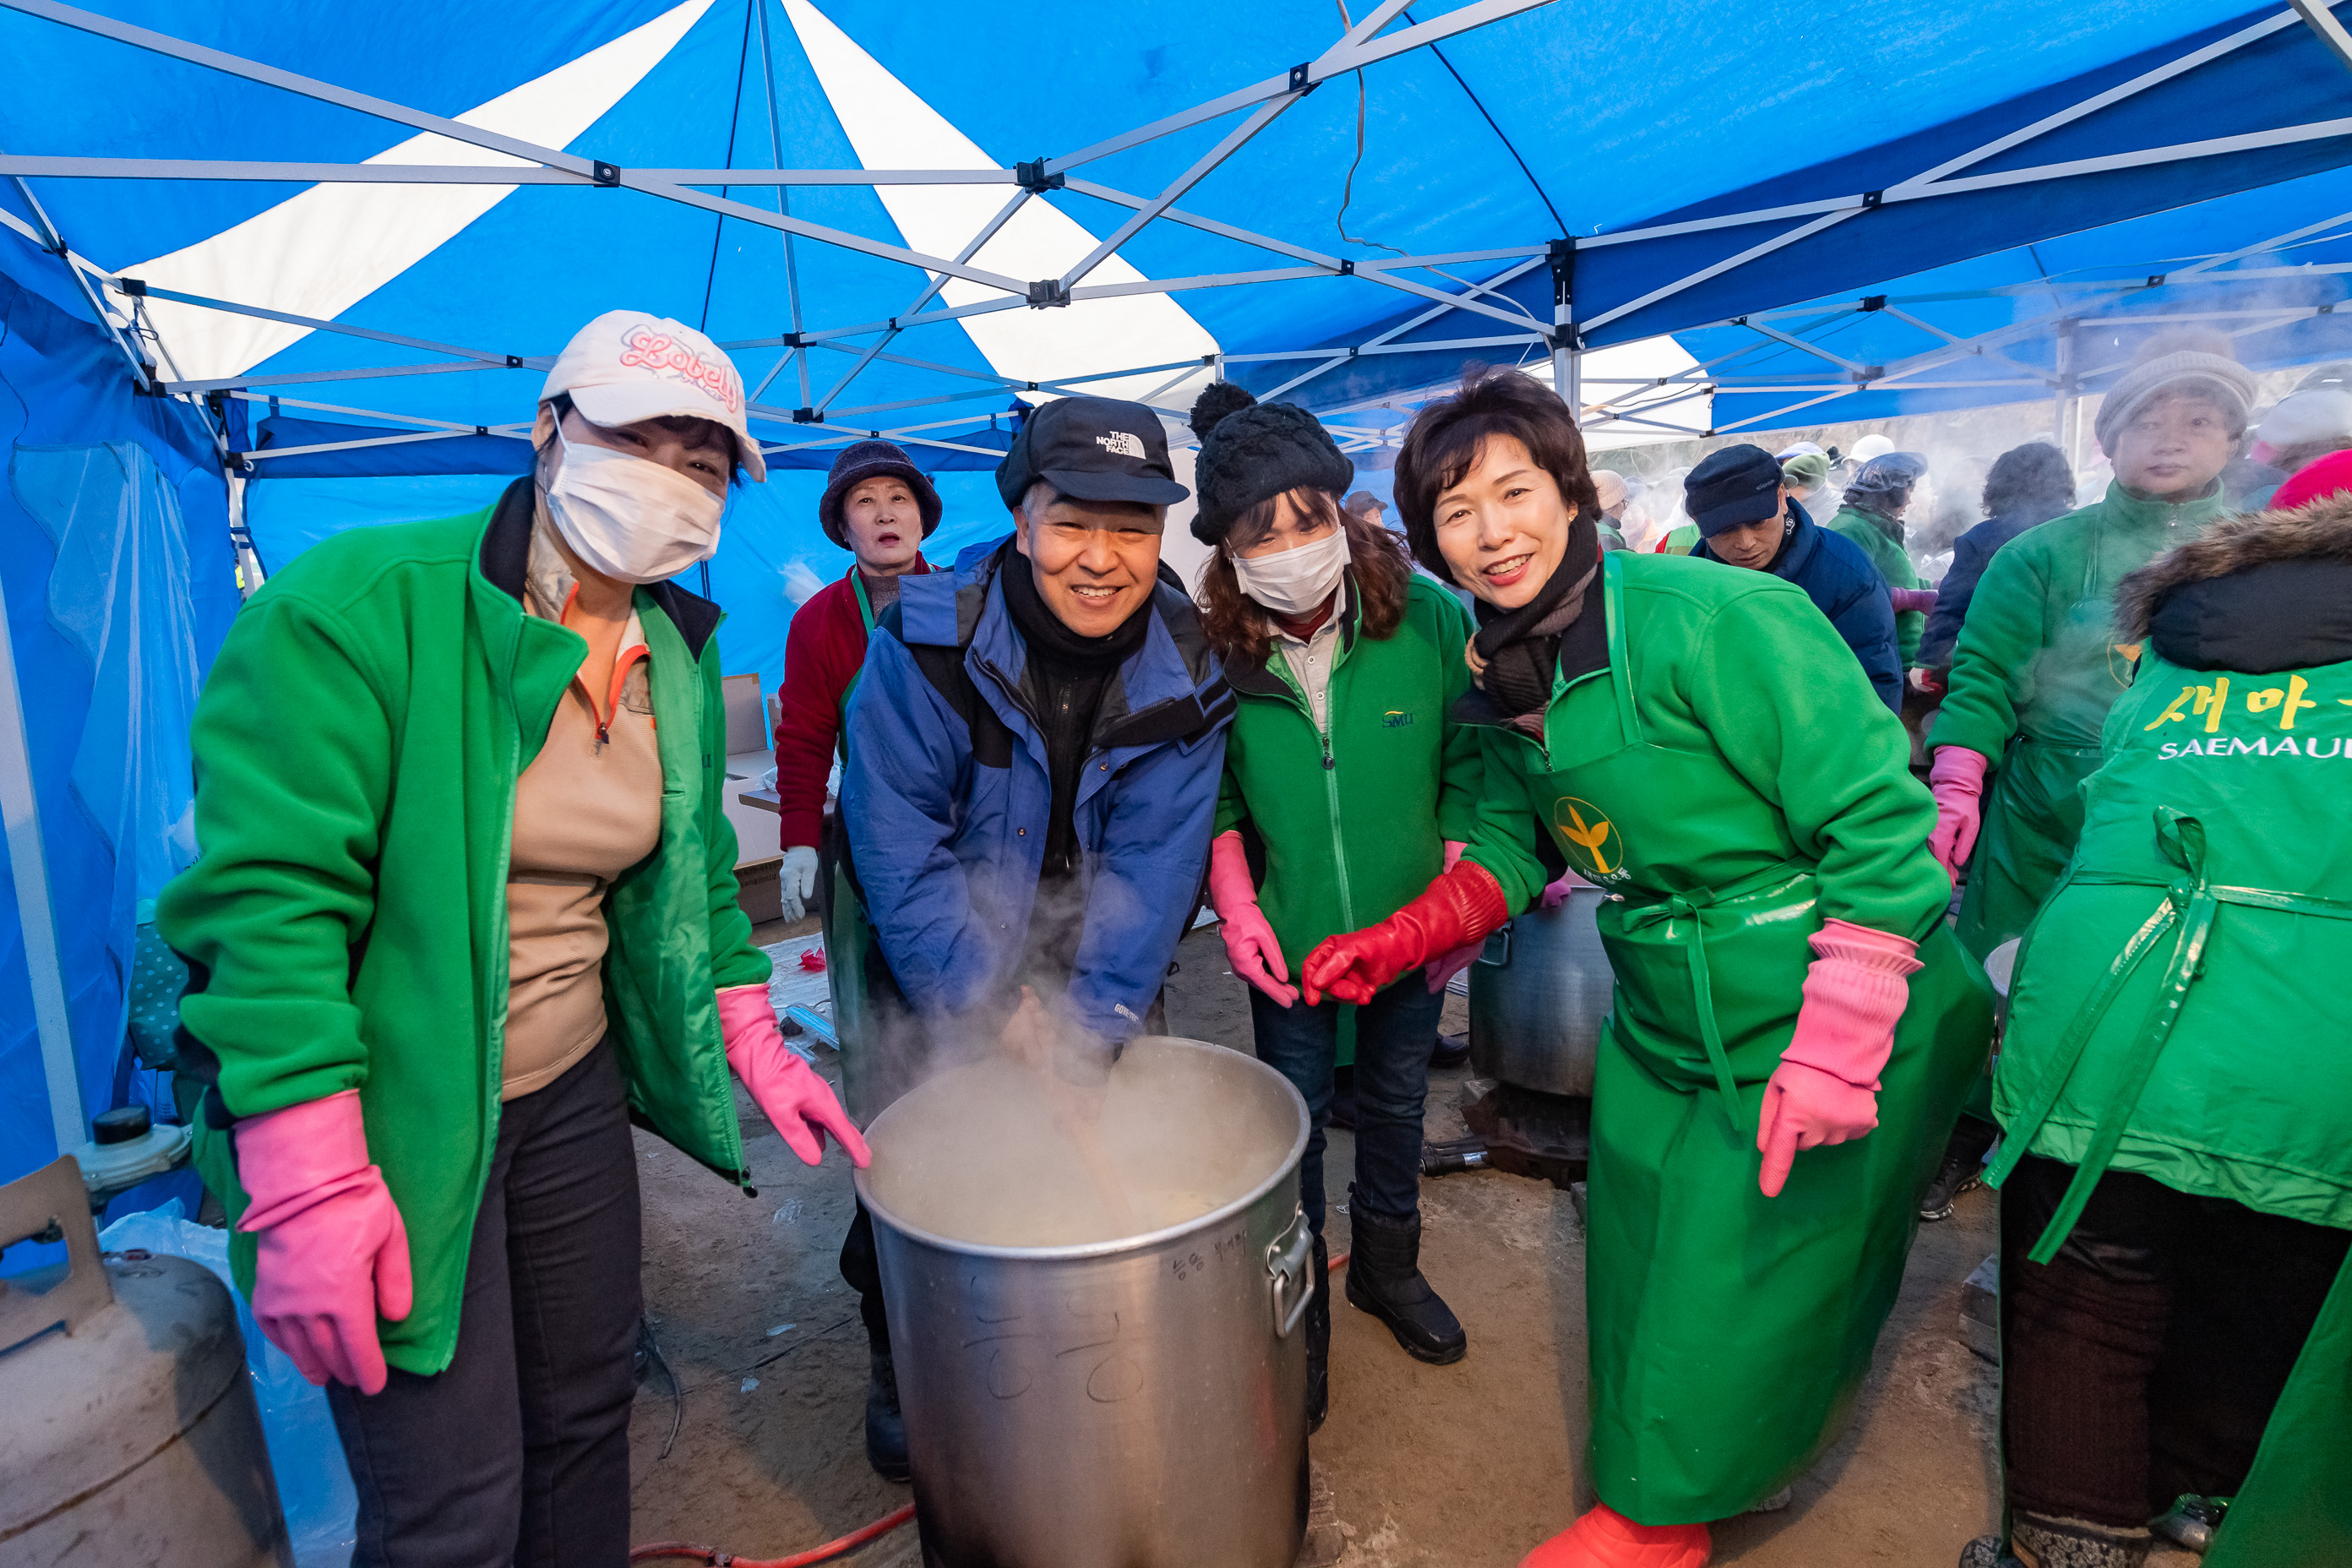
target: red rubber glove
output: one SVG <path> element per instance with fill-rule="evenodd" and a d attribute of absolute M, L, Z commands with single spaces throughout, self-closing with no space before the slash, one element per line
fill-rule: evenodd
<path fill-rule="evenodd" d="M 1363 1004 L 1406 970 L 1485 937 L 1507 921 L 1510 914 L 1501 889 L 1493 875 L 1476 863 L 1464 861 L 1434 879 L 1426 890 L 1392 915 L 1372 926 L 1324 939 L 1302 965 L 1305 997 L 1310 1006 L 1319 1005 L 1323 992 L 1345 1002 Z"/>
<path fill-rule="evenodd" d="M 411 1265 L 404 1225 L 377 1167 L 369 1162 L 358 1090 L 352 1089 L 238 1121 L 234 1136 L 239 1180 L 251 1200 L 236 1228 L 258 1238 L 252 1308 L 258 1326 L 314 1386 L 339 1380 L 370 1395 L 383 1391 L 388 1375 L 377 1334 L 377 1318 L 404 1320 L 412 1307 Z"/>
<path fill-rule="evenodd" d="M 1937 590 L 1931 588 L 1890 588 L 1890 594 L 1894 610 L 1897 613 L 1930 613 L 1935 609 L 1938 597 Z"/>
<path fill-rule="evenodd" d="M 830 1132 L 861 1169 L 870 1162 L 868 1147 L 825 1081 L 803 1058 L 783 1045 L 765 984 L 719 989 L 716 994 L 728 1062 L 789 1147 L 803 1163 L 814 1166 L 822 1163 L 825 1135 Z"/>
<path fill-rule="evenodd" d="M 1990 760 L 1980 752 L 1953 744 L 1936 748 L 1928 779 L 1938 814 L 1929 839 L 1930 851 L 1954 881 L 1958 881 L 1958 868 L 1969 860 L 1980 826 L 1980 793 Z"/>
<path fill-rule="evenodd" d="M 1288 984 L 1287 967 L 1278 942 L 1259 906 L 1247 865 L 1245 847 L 1239 831 L 1229 829 L 1213 841 L 1208 885 L 1212 903 L 1221 921 L 1221 932 L 1234 973 L 1286 1009 L 1296 1002 L 1298 992 Z"/>
<path fill-rule="evenodd" d="M 1454 976 L 1475 960 L 1483 950 L 1486 934 L 1481 933 L 1477 938 L 1432 961 L 1425 969 L 1428 991 L 1432 995 L 1441 993 Z M 1463 841 L 1445 840 L 1442 873 L 1449 873 L 1454 870 L 1467 846 Z"/>
<path fill-rule="evenodd" d="M 1780 1193 L 1798 1151 L 1859 1139 L 1876 1127 L 1875 1090 L 1893 1046 L 1892 1032 L 1907 1002 L 1907 976 L 1923 966 L 1916 958 L 1916 942 L 1832 918 L 1810 941 L 1816 957 L 1809 967 L 1792 1038 L 1765 1090 L 1757 1143 L 1763 1156 L 1759 1189 L 1769 1198 Z"/>

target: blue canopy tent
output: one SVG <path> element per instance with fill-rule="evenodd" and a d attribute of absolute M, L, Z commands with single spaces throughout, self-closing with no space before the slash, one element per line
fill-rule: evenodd
<path fill-rule="evenodd" d="M 1417 10 L 1393 0 L 1347 10 L 1141 0 L 1117 12 L 986 15 L 856 0 L 602 0 L 560 6 L 420 0 L 369 8 L 108 0 L 103 14 L 47 0 L 0 0 L 0 43 L 16 67 L 0 117 L 0 275 L 83 333 L 117 388 L 227 471 L 190 547 L 246 550 L 247 580 L 335 529 L 480 505 L 520 469 L 538 378 L 578 323 L 617 302 L 679 317 L 718 336 L 744 366 L 775 479 L 737 497 L 708 585 L 730 608 L 728 666 L 777 676 L 792 606 L 845 563 L 813 525 L 819 471 L 844 440 L 883 431 L 937 468 L 949 515 L 935 551 L 1003 528 L 989 474 L 1023 399 L 1088 389 L 1142 398 L 1175 416 L 1217 374 L 1334 411 L 1440 384 L 1467 357 L 1547 357 L 1571 382 L 1582 350 L 1714 323 L 2352 165 L 2343 34 L 2327 12 L 2219 0 L 2062 8 L 2040 0 L 1719 1 L 1632 13 L 1501 0 Z M 103 920 L 52 871 L 59 929 Z M 0 1177 L 23 1167 L 29 1131 L 0 1128 Z M 46 655 L 18 640 L 21 682 L 47 681 Z M 61 816 L 31 765 L 50 839 Z"/>

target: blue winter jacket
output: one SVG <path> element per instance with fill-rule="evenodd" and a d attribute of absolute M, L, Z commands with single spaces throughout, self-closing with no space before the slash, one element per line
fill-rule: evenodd
<path fill-rule="evenodd" d="M 995 578 L 1000 564 L 1029 569 L 1007 540 L 967 549 L 951 571 L 902 578 L 898 602 L 877 624 L 845 719 L 845 755 L 839 803 L 855 875 L 886 961 L 911 1007 L 931 1018 L 1007 1005 L 1015 995 L 1048 833 L 1052 794 L 1045 739 L 1031 718 L 1026 648 Z M 1110 1042 L 1135 1036 L 1200 898 L 1234 700 L 1187 595 L 1163 568 L 1144 643 L 1106 686 L 1075 805 L 1084 920 L 1066 997 L 1075 1017 Z"/>
<path fill-rule="evenodd" d="M 1855 655 L 1881 699 L 1899 714 L 1903 699 L 1903 668 L 1890 594 L 1883 576 L 1857 544 L 1814 523 L 1797 501 L 1788 504 L 1796 525 L 1768 570 L 1803 589 Z M 1691 552 L 1694 557 L 1720 561 L 1703 542 Z"/>
<path fill-rule="evenodd" d="M 1993 555 L 2011 539 L 2072 509 L 2066 506 L 2039 503 L 2009 510 L 1974 525 L 1957 538 L 1951 563 L 1939 584 L 1937 606 L 1929 615 L 1917 653 L 1917 662 L 1926 668 L 1944 668 L 1951 664 L 1958 638 L 1975 590 Z"/>

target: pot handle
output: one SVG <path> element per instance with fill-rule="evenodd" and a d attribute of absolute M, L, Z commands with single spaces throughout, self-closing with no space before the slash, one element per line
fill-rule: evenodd
<path fill-rule="evenodd" d="M 1507 922 L 1490 932 L 1475 962 L 1496 967 L 1507 967 L 1510 963 L 1512 937 L 1515 927 L 1513 923 Z M 1497 940 L 1501 944 L 1499 956 L 1488 956 Z"/>
<path fill-rule="evenodd" d="M 1302 1208 L 1295 1212 L 1292 1223 L 1266 1247 L 1266 1267 L 1270 1277 L 1274 1325 L 1278 1338 L 1286 1339 L 1296 1331 L 1318 1287 L 1312 1276 L 1313 1237 Z"/>

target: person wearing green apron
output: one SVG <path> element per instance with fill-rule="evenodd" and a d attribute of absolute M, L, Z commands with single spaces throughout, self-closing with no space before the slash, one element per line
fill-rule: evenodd
<path fill-rule="evenodd" d="M 2352 963 L 2352 830 L 2342 810 L 2352 710 L 2352 494 L 2335 493 L 2306 508 L 2232 518 L 2123 580 L 2116 592 L 2118 639 L 2145 645 L 2137 682 L 2107 715 L 2103 764 L 2084 786 L 2085 820 L 2071 865 L 2021 950 L 1994 1099 L 2005 1142 L 1988 1178 L 2002 1190 L 2003 1426 L 2008 1534 L 1969 1543 L 1963 1568 L 2010 1563 L 2138 1568 L 2156 1531 L 2182 1541 L 2210 1531 L 2212 1568 L 2318 1568 L 2352 1562 L 2352 1280 L 2343 1267 L 2352 1232 L 2352 1038 L 2336 983 Z"/>
<path fill-rule="evenodd" d="M 2084 819 L 2077 787 L 2098 766 L 2100 730 L 2109 708 L 2130 683 L 2135 651 L 2113 632 L 2114 584 L 2166 549 L 2197 535 L 2226 509 L 2220 477 L 2243 438 L 2256 384 L 2219 335 L 2154 338 L 2108 391 L 2096 418 L 2096 436 L 2116 473 L 2102 500 L 2032 530 L 2000 548 L 1978 584 L 1959 635 L 1940 712 L 1928 737 L 1938 818 L 1931 847 L 1956 880 L 1963 865 L 1969 872 L 1956 931 L 1979 958 L 2021 933 L 2064 869 Z"/>
<path fill-rule="evenodd" d="M 1897 1289 L 1923 1188 L 1990 1037 L 1990 987 L 1942 923 L 1949 886 L 1923 847 L 1932 804 L 1907 770 L 1904 732 L 1826 620 L 1794 584 L 1715 563 L 1597 551 L 1582 443 L 1563 405 L 1518 373 L 1485 371 L 1419 415 L 1398 459 L 1397 496 L 1417 558 L 1473 592 L 1481 626 L 1470 657 L 1481 688 L 1463 706 L 1486 726 L 1486 779 L 1478 826 L 1460 865 L 1389 921 L 1325 942 L 1305 964 L 1305 984 L 1348 998 L 1530 902 L 1562 862 L 1606 891 L 1600 929 L 1617 978 L 1593 1092 L 1587 1296 L 1592 1478 L 1601 1504 L 1525 1560 L 1529 1568 L 1699 1568 L 1711 1553 L 1708 1523 L 1761 1505 L 1811 1465 L 1843 1426 Z M 1701 524 L 1768 515 L 1780 505 L 1779 470 L 1767 462 L 1754 482 L 1691 498 Z"/>
<path fill-rule="evenodd" d="M 862 1128 L 891 1098 L 875 1080 L 875 1053 L 866 1047 L 879 991 L 887 995 L 890 984 L 840 853 L 837 820 L 825 811 L 828 776 L 844 748 L 842 715 L 858 679 L 877 617 L 896 602 L 902 577 L 931 572 L 919 548 L 940 522 L 942 505 L 929 480 L 898 446 L 879 439 L 854 442 L 836 457 L 819 504 L 819 523 L 826 537 L 856 556 L 849 572 L 801 604 L 791 621 L 774 734 L 780 816 L 782 919 L 798 921 L 812 904 L 820 917 L 832 1016 L 847 1110 Z M 904 1428 L 889 1359 L 871 1229 L 861 1205 L 842 1246 L 839 1270 L 865 1305 L 872 1369 L 866 1409 L 866 1447 L 871 1465 L 888 1479 L 908 1475 Z"/>
<path fill-rule="evenodd" d="M 1860 547 L 1885 581 L 1896 605 L 1896 631 L 1904 668 L 1916 666 L 1927 611 L 1933 608 L 1935 591 L 1923 584 L 1905 544 L 1905 515 L 1927 470 L 1927 460 L 1917 452 L 1891 451 L 1864 462 L 1846 485 L 1840 508 L 1824 527 Z"/>

